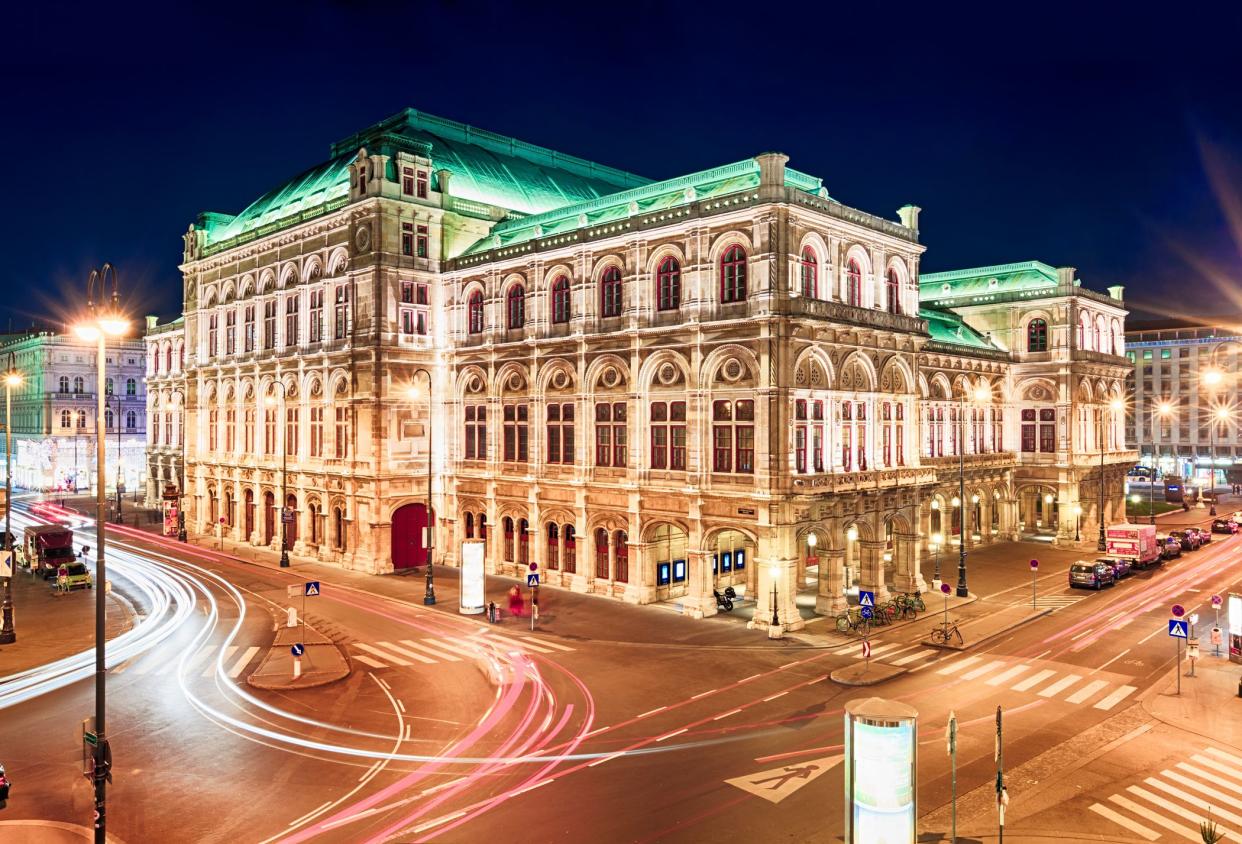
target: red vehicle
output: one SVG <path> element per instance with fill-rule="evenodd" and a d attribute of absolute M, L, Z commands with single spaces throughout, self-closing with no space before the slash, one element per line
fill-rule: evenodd
<path fill-rule="evenodd" d="M 75 554 L 73 548 L 73 530 L 60 524 L 43 524 L 26 528 L 23 547 L 26 563 L 33 571 L 41 574 L 45 578 L 55 577 L 60 566 L 75 561 Z"/>
<path fill-rule="evenodd" d="M 1106 551 L 1110 556 L 1129 560 L 1132 568 L 1143 568 L 1161 562 L 1161 552 L 1156 536 L 1156 526 L 1149 525 L 1119 524 L 1108 527 L 1106 533 Z"/>

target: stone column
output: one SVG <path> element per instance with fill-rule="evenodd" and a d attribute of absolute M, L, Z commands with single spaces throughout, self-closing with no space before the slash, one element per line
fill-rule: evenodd
<path fill-rule="evenodd" d="M 895 564 L 894 587 L 899 592 L 927 591 L 928 586 L 922 575 L 919 563 L 920 559 L 919 536 L 912 533 L 895 533 L 894 538 L 893 560 Z"/>
<path fill-rule="evenodd" d="M 717 606 L 712 591 L 711 564 L 711 552 L 699 550 L 687 550 L 688 561 L 687 584 L 687 593 L 683 601 L 683 613 L 699 619 L 717 614 Z"/>
<path fill-rule="evenodd" d="M 980 544 L 983 545 L 989 544 L 992 540 L 991 522 L 992 518 L 992 509 L 994 505 L 993 500 L 985 497 L 980 500 L 979 513 L 980 517 L 979 522 Z"/>
<path fill-rule="evenodd" d="M 847 604 L 844 594 L 844 550 L 840 548 L 822 550 L 819 555 L 819 568 L 818 591 L 816 599 L 816 612 L 822 615 L 835 616 L 845 611 Z"/>
<path fill-rule="evenodd" d="M 881 540 L 858 540 L 860 550 L 860 590 L 875 592 L 877 604 L 889 600 L 890 594 L 884 580 L 883 553 L 885 549 L 885 543 Z"/>

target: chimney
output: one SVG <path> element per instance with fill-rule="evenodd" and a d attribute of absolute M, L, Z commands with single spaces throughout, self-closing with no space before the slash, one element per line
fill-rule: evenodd
<path fill-rule="evenodd" d="M 436 173 L 439 184 L 439 190 L 442 195 L 447 196 L 451 195 L 449 188 L 452 176 L 452 172 L 446 169 L 439 169 Z"/>
<path fill-rule="evenodd" d="M 1107 288 L 1110 298 L 1119 301 L 1123 301 L 1123 296 L 1124 286 L 1119 285 L 1115 285 Z"/>
<path fill-rule="evenodd" d="M 1076 268 L 1072 267 L 1058 267 L 1057 274 L 1058 285 L 1064 287 L 1073 287 L 1076 273 Z"/>
<path fill-rule="evenodd" d="M 902 225 L 907 228 L 916 231 L 918 230 L 918 225 L 919 215 L 921 208 L 912 204 L 908 204 L 899 208 L 897 212 Z"/>
<path fill-rule="evenodd" d="M 152 315 L 148 315 L 145 317 L 146 325 L 146 330 L 149 332 L 158 326 L 158 316 Z"/>
<path fill-rule="evenodd" d="M 760 188 L 770 187 L 779 188 L 783 187 L 785 178 L 785 165 L 789 158 L 786 154 L 775 152 L 767 152 L 754 157 L 760 168 Z"/>

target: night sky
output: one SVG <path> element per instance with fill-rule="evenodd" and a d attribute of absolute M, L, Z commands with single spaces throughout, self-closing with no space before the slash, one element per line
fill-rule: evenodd
<path fill-rule="evenodd" d="M 265 190 L 327 157 L 328 144 L 409 106 L 655 178 L 671 177 L 778 149 L 798 169 L 821 177 L 834 199 L 889 218 L 908 201 L 923 207 L 924 272 L 1030 259 L 1075 266 L 1090 287 L 1124 284 L 1130 307 L 1162 315 L 1242 313 L 1242 99 L 1238 57 L 1242 18 L 1238 6 L 1164 5 L 1149 18 L 1140 6 L 1115 4 L 1120 18 L 1084 3 L 1024 5 L 868 4 L 865 12 L 820 3 L 808 14 L 791 4 L 404 4 L 306 2 L 298 4 L 170 4 L 116 13 L 121 4 L 36 3 L 8 13 L 1 59 L 8 119 L 2 142 L 10 174 L 4 204 L 4 304 L 15 325 L 66 318 L 78 303 L 88 268 L 109 260 L 117 265 L 133 313 L 179 314 L 181 235 L 200 209 L 237 213 Z"/>

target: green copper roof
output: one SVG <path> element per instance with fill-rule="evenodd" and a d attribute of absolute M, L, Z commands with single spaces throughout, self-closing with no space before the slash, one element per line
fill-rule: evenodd
<path fill-rule="evenodd" d="M 477 241 L 465 251 L 466 255 L 520 244 L 534 239 L 551 237 L 581 228 L 601 225 L 637 214 L 649 213 L 757 188 L 759 184 L 759 164 L 754 158 L 743 161 L 631 189 L 557 208 L 544 213 L 503 222 L 494 227 L 490 235 Z M 786 167 L 784 184 L 826 198 L 819 179 Z"/>
<path fill-rule="evenodd" d="M 919 284 L 920 301 L 938 301 L 991 294 L 1006 294 L 1038 291 L 1044 289 L 1051 291 L 1058 287 L 1057 269 L 1038 261 L 1023 262 L 927 274 L 921 274 Z"/>
<path fill-rule="evenodd" d="M 940 342 L 972 348 L 983 348 L 995 350 L 995 346 L 987 341 L 984 337 L 968 325 L 956 313 L 930 308 L 920 308 L 919 317 L 927 321 L 932 339 Z"/>
<path fill-rule="evenodd" d="M 306 171 L 263 195 L 235 217 L 222 214 L 205 214 L 200 218 L 210 246 L 252 231 L 264 233 L 337 209 L 348 200 L 348 165 L 362 146 L 373 154 L 393 155 L 398 150 L 430 157 L 433 171 L 446 170 L 453 174 L 449 190 L 453 197 L 484 203 L 521 214 L 536 214 L 646 184 L 649 179 L 412 109 L 408 109 L 331 146 L 331 159 Z M 390 162 L 388 178 L 396 181 L 395 166 Z"/>

